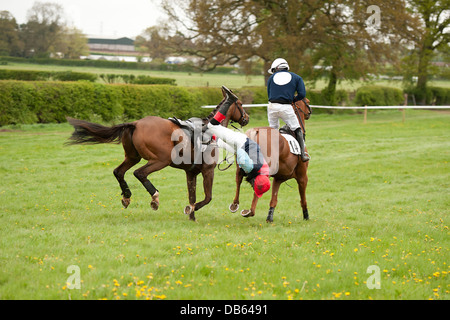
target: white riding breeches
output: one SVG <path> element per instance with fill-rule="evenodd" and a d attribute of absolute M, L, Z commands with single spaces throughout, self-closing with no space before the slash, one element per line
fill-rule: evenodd
<path fill-rule="evenodd" d="M 284 104 L 274 103 L 269 102 L 267 110 L 268 116 L 269 126 L 278 130 L 279 126 L 279 119 L 281 118 L 289 127 L 293 131 L 300 127 L 297 117 L 293 109 L 292 105 L 288 104 Z"/>
<path fill-rule="evenodd" d="M 216 136 L 220 147 L 224 148 L 234 153 L 246 143 L 247 137 L 245 134 L 239 132 L 235 132 L 231 130 L 220 125 L 214 125 L 208 124 L 208 131 Z M 223 142 L 219 142 L 220 138 Z"/>

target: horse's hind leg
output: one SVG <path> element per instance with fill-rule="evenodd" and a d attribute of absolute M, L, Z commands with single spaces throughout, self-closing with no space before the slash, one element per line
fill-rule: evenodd
<path fill-rule="evenodd" d="M 279 191 L 280 186 L 283 181 L 277 180 L 275 177 L 273 180 L 272 191 L 272 193 L 268 215 L 266 219 L 266 222 L 271 223 L 273 222 L 273 216 L 275 208 L 277 204 L 278 191 Z"/>
<path fill-rule="evenodd" d="M 130 203 L 131 192 L 128 185 L 124 179 L 125 173 L 132 167 L 141 161 L 141 157 L 134 146 L 132 139 L 132 131 L 128 130 L 124 130 L 122 138 L 122 142 L 125 153 L 125 160 L 113 171 L 114 175 L 119 183 L 122 191 L 122 204 L 126 209 Z"/>
<path fill-rule="evenodd" d="M 135 177 L 141 182 L 152 197 L 151 206 L 153 210 L 157 210 L 159 207 L 159 192 L 150 181 L 146 177 L 151 173 L 160 170 L 169 165 L 169 163 L 156 160 L 150 160 L 147 164 L 140 168 L 134 171 Z"/>
<path fill-rule="evenodd" d="M 127 208 L 130 203 L 130 199 L 132 194 L 129 188 L 127 183 L 124 178 L 124 176 L 127 170 L 128 170 L 140 161 L 140 158 L 132 158 L 126 157 L 124 161 L 113 171 L 114 175 L 119 183 L 120 186 L 122 191 L 122 197 L 123 195 L 122 202 L 124 208 Z"/>
<path fill-rule="evenodd" d="M 304 220 L 309 220 L 309 215 L 307 206 L 306 195 L 306 190 L 308 179 L 306 175 L 305 175 L 302 177 L 297 179 L 298 187 L 301 201 L 301 205 L 303 213 L 303 216 Z"/>

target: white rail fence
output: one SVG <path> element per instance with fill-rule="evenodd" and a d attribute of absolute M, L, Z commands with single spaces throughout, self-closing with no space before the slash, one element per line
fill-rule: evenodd
<path fill-rule="evenodd" d="M 364 110 L 364 123 L 368 122 L 367 121 L 367 110 L 372 109 L 396 109 L 403 112 L 402 118 L 404 123 L 405 119 L 405 110 L 408 109 L 450 109 L 450 105 L 437 105 L 439 106 L 431 105 L 420 105 L 410 106 L 406 105 L 390 106 L 328 106 L 314 105 L 310 105 L 311 108 L 331 109 L 348 110 Z M 260 107 L 266 107 L 269 105 L 267 104 L 243 104 L 243 108 Z M 202 108 L 216 108 L 216 105 L 208 105 L 206 106 L 202 106 Z"/>

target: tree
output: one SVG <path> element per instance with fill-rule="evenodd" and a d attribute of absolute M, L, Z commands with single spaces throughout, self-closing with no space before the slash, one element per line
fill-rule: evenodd
<path fill-rule="evenodd" d="M 28 20 L 26 24 L 22 26 L 22 39 L 25 44 L 25 56 L 49 56 L 50 52 L 54 52 L 54 48 L 58 41 L 64 28 L 65 24 L 63 20 L 63 9 L 61 5 L 54 3 L 44 2 L 35 2 L 32 8 L 28 12 Z"/>
<path fill-rule="evenodd" d="M 157 59 L 164 59 L 173 51 L 167 46 L 167 41 L 168 37 L 163 28 L 156 26 L 146 29 L 142 34 L 137 37 L 135 43 L 139 50 L 150 54 L 150 57 Z"/>
<path fill-rule="evenodd" d="M 347 0 L 248 0 L 244 1 L 228 0 L 165 0 L 164 8 L 173 26 L 173 32 L 178 38 L 191 41 L 195 46 L 186 51 L 181 40 L 176 45 L 177 51 L 199 56 L 202 60 L 201 69 L 211 69 L 218 65 L 226 63 L 233 64 L 239 62 L 244 65 L 252 63 L 254 57 L 258 57 L 264 61 L 264 73 L 268 79 L 267 71 L 275 58 L 282 57 L 289 61 L 291 70 L 298 73 L 308 80 L 315 80 L 324 76 L 328 78 L 328 87 L 324 92 L 329 98 L 329 103 L 334 103 L 334 94 L 338 80 L 366 78 L 369 73 L 377 74 L 381 64 L 396 62 L 401 45 L 413 32 L 416 23 L 411 15 L 406 9 L 404 0 L 378 0 L 376 5 L 372 5 L 372 0 L 351 1 Z"/>
<path fill-rule="evenodd" d="M 58 39 L 55 44 L 55 52 L 58 52 L 62 54 L 64 58 L 73 59 L 79 59 L 80 56 L 88 54 L 89 50 L 88 43 L 86 36 L 78 29 L 74 27 L 70 28 L 68 27 L 64 27 Z"/>
<path fill-rule="evenodd" d="M 0 55 L 19 55 L 23 49 L 23 44 L 20 40 L 19 35 L 19 27 L 15 19 L 10 12 L 6 11 L 0 11 Z"/>
<path fill-rule="evenodd" d="M 211 70 L 219 65 L 240 63 L 247 71 L 251 70 L 256 56 L 263 61 L 263 71 L 267 80 L 268 76 L 267 71 L 274 59 L 280 56 L 292 57 L 292 67 L 306 66 L 308 59 L 302 59 L 305 51 L 310 48 L 308 32 L 311 28 L 311 18 L 318 9 L 323 1 L 307 0 L 308 1 L 290 0 L 281 1 L 257 0 L 238 1 L 234 0 L 191 0 L 187 1 L 171 0 L 165 0 L 163 6 L 171 22 L 172 30 L 171 46 L 179 53 L 193 55 L 200 58 L 199 67 L 203 70 Z"/>
<path fill-rule="evenodd" d="M 436 0 L 407 0 L 413 14 L 420 19 L 418 26 L 419 33 L 413 38 L 414 48 L 409 57 L 409 62 L 415 65 L 416 74 L 418 78 L 416 87 L 418 92 L 422 92 L 422 100 L 426 99 L 426 90 L 428 78 L 431 72 L 431 61 L 436 52 L 441 49 L 444 50 L 450 41 L 449 25 L 450 21 L 450 0 L 434 1 Z"/>
<path fill-rule="evenodd" d="M 314 80 L 322 73 L 328 76 L 328 85 L 323 93 L 330 104 L 335 104 L 335 94 L 337 82 L 341 80 L 368 79 L 369 75 L 377 75 L 380 71 L 380 67 L 387 63 L 398 64 L 398 53 L 405 38 L 408 38 L 413 29 L 414 21 L 406 10 L 404 1 L 399 0 L 377 1 L 377 5 L 372 5 L 373 1 L 356 1 L 339 0 L 326 2 L 318 12 L 315 18 L 317 22 L 312 31 L 312 35 L 317 41 L 311 54 L 313 65 L 323 67 L 315 70 L 313 76 Z"/>

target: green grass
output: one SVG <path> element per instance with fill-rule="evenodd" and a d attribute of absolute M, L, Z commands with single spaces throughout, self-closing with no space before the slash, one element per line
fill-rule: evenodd
<path fill-rule="evenodd" d="M 72 71 L 92 73 L 100 75 L 101 74 L 132 74 L 136 76 L 143 75 L 176 79 L 177 86 L 198 87 L 208 86 L 215 87 L 220 87 L 225 84 L 228 84 L 234 88 L 240 88 L 244 86 L 264 86 L 264 76 L 249 76 L 234 74 L 202 73 L 177 72 L 163 71 L 134 70 L 106 68 L 84 67 L 57 66 L 51 65 L 26 64 L 18 63 L 9 63 L 5 66 L 1 66 L 2 69 L 31 70 L 44 71 Z M 104 83 L 103 80 L 99 79 L 98 83 Z"/>
<path fill-rule="evenodd" d="M 291 299 L 449 299 L 449 185 L 450 115 L 445 112 L 407 110 L 405 123 L 398 111 L 369 112 L 368 123 L 363 125 L 362 115 L 314 115 L 307 123 L 307 146 L 312 157 L 309 169 L 308 204 L 311 220 L 303 222 L 297 189 L 293 181 L 282 185 L 273 224 L 266 224 L 269 196 L 265 195 L 260 199 L 255 217 L 246 219 L 227 210 L 234 195 L 234 168 L 224 172 L 216 171 L 212 202 L 196 214 L 198 223 L 190 222 L 182 211 L 188 200 L 184 172 L 167 168 L 150 176 L 160 193 L 160 210 L 151 211 L 149 196 L 130 171 L 126 177 L 133 193 L 132 202 L 128 209 L 122 209 L 120 189 L 111 171 L 124 159 L 121 145 L 62 146 L 72 131 L 68 124 L 16 126 L 0 132 L 0 170 L 2 181 L 0 188 L 0 299 Z M 80 267 L 81 289 L 69 289 L 67 268 L 72 265 Z M 373 265 L 380 267 L 380 289 L 369 289 L 367 268 Z M 248 184 L 242 184 L 241 209 L 249 207 L 252 193 Z M 264 120 L 249 122 L 253 126 L 267 124 Z M 198 198 L 203 197 L 199 186 Z"/>

